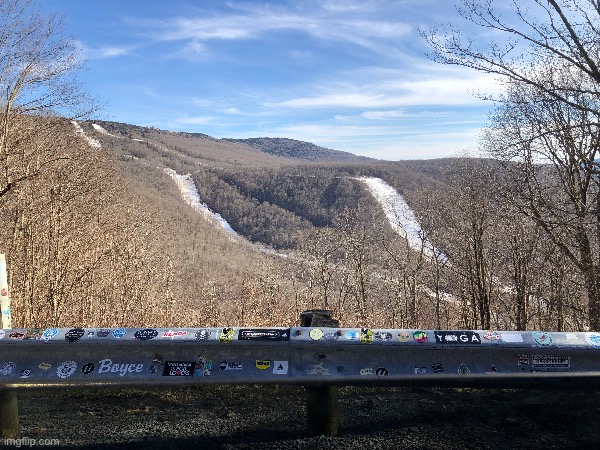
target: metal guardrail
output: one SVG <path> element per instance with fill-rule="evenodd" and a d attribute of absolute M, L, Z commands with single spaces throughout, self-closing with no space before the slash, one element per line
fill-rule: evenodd
<path fill-rule="evenodd" d="M 600 333 L 528 332 L 469 330 L 413 330 L 312 327 L 270 328 L 226 328 L 129 329 L 121 328 L 25 329 L 0 330 L 0 389 L 63 385 L 83 385 L 120 384 L 124 385 L 205 383 L 331 385 L 387 385 L 424 384 L 491 385 L 537 383 L 541 380 L 576 380 L 591 384 L 600 381 Z"/>
<path fill-rule="evenodd" d="M 216 384 L 293 384 L 306 386 L 307 427 L 315 434 L 337 435 L 339 427 L 337 386 L 354 385 L 378 386 L 429 385 L 480 387 L 503 387 L 514 386 L 600 388 L 600 333 L 528 332 L 469 330 L 428 330 L 337 328 L 337 321 L 319 309 L 301 314 L 301 324 L 310 326 L 283 328 L 134 328 L 11 329 L 0 331 L 0 436 L 12 438 L 19 436 L 17 390 L 23 388 L 116 386 L 162 386 Z"/>

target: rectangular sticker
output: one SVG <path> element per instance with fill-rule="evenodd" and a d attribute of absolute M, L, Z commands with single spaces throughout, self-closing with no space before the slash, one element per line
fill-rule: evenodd
<path fill-rule="evenodd" d="M 532 368 L 570 368 L 570 357 L 562 355 L 532 355 Z"/>

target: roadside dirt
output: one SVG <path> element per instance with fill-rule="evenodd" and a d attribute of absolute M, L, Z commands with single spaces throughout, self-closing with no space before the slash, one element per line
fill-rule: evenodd
<path fill-rule="evenodd" d="M 383 388 L 340 388 L 339 401 L 341 418 L 340 437 L 311 436 L 306 428 L 304 388 L 291 386 L 201 386 L 164 390 L 101 390 L 65 392 L 61 391 L 37 391 L 19 392 L 20 417 L 22 436 L 31 440 L 58 439 L 61 444 L 51 448 L 112 449 L 179 449 L 183 448 L 226 449 L 521 449 L 585 449 L 600 448 L 600 392 L 565 391 Z"/>

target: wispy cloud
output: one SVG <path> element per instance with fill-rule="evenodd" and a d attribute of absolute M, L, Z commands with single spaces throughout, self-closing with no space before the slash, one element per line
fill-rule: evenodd
<path fill-rule="evenodd" d="M 111 58 L 123 56 L 130 54 L 130 49 L 122 47 L 112 46 L 104 46 L 93 48 L 82 46 L 85 57 L 89 59 L 98 59 Z"/>

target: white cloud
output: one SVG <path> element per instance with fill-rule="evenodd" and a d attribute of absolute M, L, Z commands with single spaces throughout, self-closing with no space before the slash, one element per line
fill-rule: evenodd
<path fill-rule="evenodd" d="M 83 47 L 84 53 L 88 59 L 98 59 L 111 58 L 115 57 L 124 56 L 130 53 L 130 50 L 126 48 L 113 46 L 105 46 L 94 48 Z"/>

